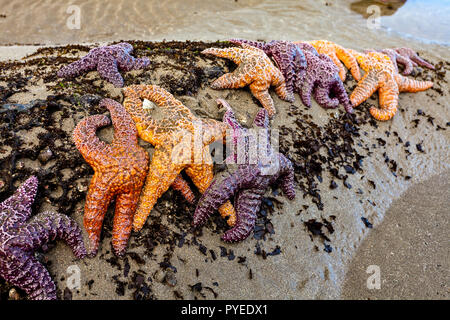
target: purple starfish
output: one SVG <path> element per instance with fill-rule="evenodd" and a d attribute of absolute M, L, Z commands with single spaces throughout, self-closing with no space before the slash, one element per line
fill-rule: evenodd
<path fill-rule="evenodd" d="M 409 75 L 413 70 L 413 68 L 418 66 L 418 65 L 434 70 L 434 66 L 418 56 L 416 52 L 409 48 L 403 47 L 401 48 L 388 49 L 378 50 L 372 50 L 374 49 L 365 50 L 365 52 L 376 51 L 386 54 L 393 62 L 395 67 L 398 72 L 398 64 L 403 65 L 403 70 L 402 75 Z"/>
<path fill-rule="evenodd" d="M 241 39 L 231 39 L 230 42 L 238 45 L 247 44 L 262 50 L 270 57 L 274 60 L 277 66 L 283 74 L 286 84 L 287 89 L 290 94 L 294 93 L 295 82 L 303 82 L 307 66 L 307 62 L 304 53 L 293 43 L 285 41 L 271 41 L 267 43 Z"/>
<path fill-rule="evenodd" d="M 285 156 L 273 150 L 269 141 L 269 120 L 267 111 L 263 108 L 259 111 L 254 120 L 254 125 L 259 128 L 257 134 L 252 134 L 238 123 L 231 108 L 226 101 L 220 99 L 216 101 L 228 109 L 222 120 L 227 123 L 231 131 L 231 144 L 233 150 L 226 163 L 237 163 L 237 170 L 221 180 L 215 179 L 199 200 L 194 216 L 194 225 L 198 226 L 204 224 L 208 217 L 230 198 L 234 195 L 237 218 L 235 226 L 223 235 L 222 239 L 227 242 L 241 241 L 247 238 L 254 227 L 258 211 L 259 211 L 263 196 L 268 186 L 280 179 L 282 190 L 291 201 L 295 197 L 294 180 L 294 172 L 292 164 Z"/>
<path fill-rule="evenodd" d="M 336 108 L 340 102 L 348 113 L 352 113 L 353 109 L 342 81 L 339 76 L 339 69 L 327 55 L 323 54 L 319 54 L 313 46 L 307 43 L 297 43 L 296 45 L 302 50 L 305 55 L 307 63 L 307 69 L 304 83 L 296 82 L 296 89 L 299 93 L 303 102 L 307 107 L 311 107 L 311 94 L 314 90 L 314 97 L 318 104 L 325 108 Z"/>
<path fill-rule="evenodd" d="M 126 42 L 113 45 L 100 47 L 90 50 L 88 54 L 79 60 L 68 65 L 59 70 L 57 74 L 58 77 L 67 78 L 71 78 L 96 69 L 99 73 L 101 77 L 105 79 L 117 87 L 123 87 L 124 81 L 119 71 L 128 71 L 145 68 L 150 64 L 150 60 L 147 58 L 133 58 L 130 54 L 133 50 L 132 45 Z"/>
<path fill-rule="evenodd" d="M 82 237 L 81 231 L 76 222 L 65 215 L 47 212 L 38 214 L 27 222 L 31 214 L 31 206 L 37 191 L 38 178 L 32 176 L 22 184 L 12 196 L 0 204 L 0 276 L 10 283 L 24 290 L 28 295 L 30 299 L 47 299 L 52 300 L 56 299 L 56 287 L 51 278 L 49 273 L 34 255 L 34 251 L 51 241 L 58 239 L 64 240 L 71 248 L 77 258 L 85 258 L 86 252 Z"/>

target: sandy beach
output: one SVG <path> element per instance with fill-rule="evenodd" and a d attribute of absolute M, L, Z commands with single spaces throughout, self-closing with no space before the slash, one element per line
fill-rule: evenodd
<path fill-rule="evenodd" d="M 399 111 L 392 120 L 383 123 L 374 121 L 367 110 L 378 103 L 377 94 L 355 109 L 354 115 L 346 115 L 344 109 L 325 110 L 314 102 L 308 110 L 297 95 L 293 104 L 282 101 L 271 91 L 277 112 L 270 126 L 280 132 L 280 150 L 294 162 L 297 198 L 290 202 L 276 189 L 267 191 L 254 234 L 239 244 L 227 244 L 219 239 L 227 227 L 217 213 L 200 231 L 191 227 L 194 208 L 172 189 L 158 201 L 142 231 L 132 234 L 125 259 L 115 257 L 111 249 L 112 205 L 106 216 L 99 255 L 77 262 L 67 246 L 58 241 L 39 256 L 57 284 L 60 299 L 449 299 L 449 260 L 448 239 L 450 156 L 450 126 L 449 91 L 450 50 L 440 42 L 424 42 L 387 31 L 368 29 L 365 18 L 353 11 L 348 0 L 345 6 L 333 1 L 307 1 L 301 5 L 294 1 L 239 1 L 234 3 L 214 1 L 210 8 L 192 0 L 186 8 L 171 0 L 162 8 L 157 5 L 146 7 L 141 16 L 133 16 L 138 5 L 127 7 L 117 0 L 115 9 L 103 8 L 117 19 L 136 18 L 135 29 L 127 21 L 109 33 L 97 25 L 108 18 L 101 14 L 96 21 L 75 32 L 64 28 L 67 15 L 65 6 L 53 7 L 45 1 L 35 3 L 36 10 L 53 9 L 63 17 L 43 32 L 5 30 L 0 39 L 0 174 L 1 178 L 0 201 L 4 200 L 32 173 L 41 181 L 33 211 L 52 210 L 69 215 L 82 225 L 85 196 L 93 171 L 80 155 L 70 137 L 75 125 L 88 114 L 109 114 L 98 106 L 99 99 L 106 97 L 123 102 L 121 90 L 100 79 L 95 71 L 71 81 L 58 79 L 55 71 L 98 45 L 126 40 L 133 44 L 136 57 L 148 56 L 152 62 L 149 69 L 124 73 L 125 84 L 157 84 L 171 92 L 198 116 L 220 120 L 223 114 L 214 101 L 218 98 L 227 99 L 242 125 L 249 126 L 260 106 L 247 88 L 238 90 L 213 90 L 208 86 L 215 78 L 236 68 L 230 61 L 200 55 L 204 48 L 232 46 L 225 40 L 234 37 L 267 40 L 329 39 L 353 49 L 409 46 L 436 66 L 436 70 L 417 68 L 412 76 L 418 80 L 432 80 L 435 86 L 423 93 L 400 93 Z M 381 289 L 368 290 L 366 268 L 375 264 L 381 269 Z M 13 19 L 17 8 L 5 2 L 0 23 Z M 69 288 L 73 268 L 80 271 L 81 287 Z M 99 138 L 107 142 L 112 141 L 112 126 L 98 131 Z M 0 299 L 8 299 L 11 286 L 0 279 Z M 349 94 L 357 84 L 348 72 L 345 87 Z M 140 143 L 151 155 L 153 147 L 140 139 Z M 216 175 L 221 176 L 225 167 L 216 164 Z M 100 11 L 81 1 L 80 8 Z M 182 10 L 192 10 L 192 14 L 180 17 Z M 39 15 L 35 26 L 45 22 Z M 93 21 L 89 12 L 83 19 Z M 162 20 L 161 11 L 168 13 Z M 328 150 L 337 151 L 330 157 Z"/>

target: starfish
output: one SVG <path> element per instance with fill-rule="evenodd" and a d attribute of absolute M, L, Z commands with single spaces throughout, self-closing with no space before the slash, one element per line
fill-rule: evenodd
<path fill-rule="evenodd" d="M 226 128 L 225 124 L 211 119 L 199 119 L 193 113 L 171 94 L 159 86 L 151 85 L 134 85 L 123 89 L 125 107 L 136 124 L 137 131 L 140 137 L 154 146 L 155 150 L 150 165 L 149 171 L 133 222 L 133 229 L 138 232 L 143 226 L 154 205 L 161 196 L 183 169 L 202 194 L 213 180 L 213 165 L 208 145 L 223 138 Z M 228 225 L 235 225 L 235 212 L 230 202 L 223 205 L 220 209 L 222 216 L 228 219 Z M 143 106 L 145 99 L 155 103 L 158 107 L 151 113 L 147 112 Z"/>
<path fill-rule="evenodd" d="M 324 54 L 331 58 L 331 59 L 338 68 L 339 70 L 339 75 L 342 81 L 345 81 L 346 77 L 346 70 L 344 64 L 350 71 L 355 80 L 359 81 L 361 77 L 360 70 L 357 62 L 355 58 L 351 55 L 349 51 L 343 47 L 337 44 L 330 41 L 324 40 L 314 40 L 306 42 L 310 44 L 317 50 L 318 54 Z M 301 43 L 300 41 L 293 43 L 297 44 Z M 343 61 L 344 65 L 340 62 Z"/>
<path fill-rule="evenodd" d="M 293 43 L 286 41 L 271 41 L 267 43 L 241 39 L 231 39 L 229 42 L 240 45 L 245 44 L 258 48 L 262 50 L 275 61 L 276 66 L 280 69 L 285 79 L 287 91 L 293 96 L 295 83 L 297 81 L 302 82 L 306 72 L 307 64 L 304 53 Z"/>
<path fill-rule="evenodd" d="M 20 186 L 12 196 L 0 204 L 0 276 L 13 285 L 23 289 L 27 294 L 29 299 L 38 300 L 56 300 L 56 287 L 49 273 L 34 255 L 35 251 L 53 240 L 60 239 L 67 243 L 77 258 L 85 258 L 86 252 L 82 237 L 81 230 L 74 220 L 65 215 L 49 212 L 39 213 L 29 220 L 31 213 L 31 209 L 37 190 L 38 180 L 35 176 L 31 176 Z"/>
<path fill-rule="evenodd" d="M 314 96 L 318 104 L 325 108 L 336 108 L 340 102 L 348 113 L 352 113 L 352 107 L 342 81 L 339 76 L 337 67 L 327 55 L 323 54 L 319 54 L 313 46 L 307 43 L 296 43 L 305 55 L 307 62 L 307 68 L 304 83 L 298 82 L 296 84 L 296 89 L 299 93 L 303 102 L 307 107 L 311 107 L 311 93 L 314 92 Z"/>
<path fill-rule="evenodd" d="M 230 106 L 221 98 L 217 102 L 227 108 L 223 120 L 231 130 L 232 154 L 226 159 L 229 164 L 237 163 L 237 170 L 220 180 L 215 179 L 202 196 L 197 206 L 194 216 L 194 225 L 198 226 L 204 224 L 208 217 L 221 205 L 234 195 L 237 220 L 235 226 L 223 234 L 222 239 L 227 242 L 241 241 L 247 238 L 253 229 L 263 196 L 267 187 L 277 181 L 281 181 L 281 187 L 286 196 L 291 200 L 295 198 L 294 179 L 294 170 L 291 162 L 283 155 L 273 150 L 269 140 L 269 120 L 267 111 L 263 108 L 259 111 L 254 120 L 254 125 L 259 128 L 258 133 L 253 135 L 238 123 Z M 251 145 L 255 141 L 257 145 Z"/>
<path fill-rule="evenodd" d="M 111 99 L 102 99 L 99 105 L 106 108 L 110 111 L 114 129 L 114 137 L 112 143 L 108 144 L 100 140 L 96 135 L 97 128 L 109 125 L 110 121 L 106 115 L 93 115 L 82 120 L 76 127 L 73 133 L 73 139 L 82 156 L 94 168 L 94 175 L 91 181 L 86 199 L 84 218 L 84 225 L 90 240 L 90 256 L 95 256 L 98 250 L 102 225 L 109 203 L 116 198 L 112 243 L 115 253 L 120 256 L 125 253 L 132 226 L 133 218 L 143 184 L 147 173 L 149 157 L 146 151 L 138 145 L 137 131 L 131 118 L 122 105 Z"/>
<path fill-rule="evenodd" d="M 398 64 L 402 64 L 404 68 L 402 74 L 407 75 L 411 74 L 413 68 L 419 65 L 434 70 L 434 66 L 429 63 L 418 56 L 416 52 L 409 48 L 394 48 L 394 49 L 372 50 L 374 49 L 365 50 L 365 53 L 373 51 L 378 51 L 382 53 L 387 55 L 392 61 L 397 71 L 398 71 Z"/>
<path fill-rule="evenodd" d="M 229 59 L 238 65 L 234 72 L 226 74 L 217 79 L 212 83 L 211 88 L 216 89 L 237 88 L 241 88 L 249 85 L 252 94 L 260 101 L 262 105 L 268 112 L 271 118 L 276 112 L 273 101 L 268 91 L 270 86 L 274 86 L 277 94 L 280 98 L 286 101 L 293 102 L 294 98 L 293 94 L 287 91 L 285 79 L 280 70 L 276 68 L 268 56 L 262 50 L 243 43 L 241 48 L 227 48 L 223 49 L 213 48 L 206 49 L 201 52 L 204 54 L 209 54 Z"/>
<path fill-rule="evenodd" d="M 382 53 L 376 52 L 360 53 L 356 51 L 349 49 L 351 53 L 356 59 L 365 73 L 350 96 L 350 99 L 354 107 L 356 107 L 371 96 L 377 89 L 379 93 L 379 98 L 380 108 L 370 107 L 370 114 L 377 120 L 384 121 L 391 119 L 397 111 L 398 105 L 398 100 L 399 92 L 414 92 L 423 91 L 433 86 L 433 82 L 427 81 L 419 81 L 407 78 L 399 74 L 394 64 L 388 56 Z"/>
<path fill-rule="evenodd" d="M 71 78 L 76 77 L 82 74 L 96 69 L 99 73 L 101 77 L 105 79 L 117 87 L 123 87 L 124 81 L 119 71 L 128 71 L 147 68 L 151 61 L 147 58 L 133 58 L 130 54 L 133 50 L 132 45 L 126 42 L 113 45 L 100 47 L 90 50 L 88 54 L 79 60 L 68 65 L 60 69 L 57 74 L 60 78 Z"/>

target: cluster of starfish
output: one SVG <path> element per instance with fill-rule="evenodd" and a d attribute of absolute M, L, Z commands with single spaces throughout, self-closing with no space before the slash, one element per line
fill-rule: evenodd
<path fill-rule="evenodd" d="M 291 161 L 271 147 L 269 135 L 269 120 L 276 112 L 274 101 L 268 91 L 272 85 L 280 99 L 293 102 L 295 93 L 299 94 L 303 103 L 310 108 L 312 94 L 319 105 L 325 108 L 336 108 L 340 103 L 349 113 L 375 92 L 379 92 L 379 108 L 371 107 L 370 114 L 378 120 L 390 120 L 397 111 L 399 92 L 415 92 L 429 89 L 434 83 L 427 81 L 418 81 L 405 77 L 418 65 L 432 69 L 433 65 L 424 60 L 409 48 L 370 50 L 361 53 L 324 40 L 291 42 L 277 41 L 263 42 L 233 39 L 232 43 L 241 46 L 222 49 L 213 48 L 205 49 L 202 53 L 229 59 L 238 65 L 234 71 L 223 75 L 211 84 L 213 89 L 241 88 L 247 86 L 263 107 L 257 114 L 253 122 L 255 131 L 242 127 L 236 119 L 233 111 L 225 100 L 218 98 L 217 103 L 226 109 L 222 122 L 197 117 L 169 92 L 155 85 L 132 85 L 123 89 L 123 104 L 111 99 L 103 99 L 99 105 L 109 110 L 111 120 L 105 115 L 88 116 L 78 123 L 73 133 L 75 146 L 94 171 L 87 195 L 84 213 L 84 226 L 89 238 L 89 256 L 95 256 L 98 251 L 103 221 L 109 205 L 115 199 L 112 244 L 116 256 L 124 256 L 132 229 L 138 232 L 144 225 L 158 199 L 171 187 L 180 192 L 190 204 L 195 202 L 195 197 L 188 183 L 180 175 L 183 170 L 202 195 L 196 207 L 193 224 L 197 226 L 204 224 L 209 216 L 217 210 L 232 228 L 221 237 L 226 242 L 242 241 L 252 233 L 264 193 L 268 187 L 278 181 L 284 194 L 291 200 L 295 197 L 294 171 Z M 0 277 L 23 289 L 31 299 L 56 299 L 56 288 L 48 272 L 34 255 L 34 251 L 42 247 L 49 241 L 62 238 L 70 247 L 78 259 L 87 255 L 80 228 L 67 216 L 50 212 L 40 213 L 31 218 L 31 206 L 37 191 L 37 178 L 32 176 L 9 198 L 0 204 Z M 151 63 L 148 58 L 135 58 L 130 55 L 134 48 L 127 42 L 93 49 L 83 58 L 64 67 L 56 74 L 60 77 L 71 78 L 96 69 L 100 76 L 118 87 L 125 86 L 120 72 L 146 68 Z M 221 178 L 214 178 L 212 158 L 208 146 L 215 141 L 227 141 L 229 155 L 226 160 L 229 171 Z M 114 133 L 112 143 L 103 142 L 96 135 L 96 130 L 112 122 Z M 347 75 L 346 67 L 358 83 L 349 98 L 343 84 Z M 155 149 L 151 160 L 147 153 L 138 143 L 138 137 L 152 144 Z M 229 202 L 234 197 L 234 206 Z M 360 68 L 365 72 L 362 78 Z M 402 75 L 398 66 L 402 65 Z"/>
<path fill-rule="evenodd" d="M 238 64 L 237 70 L 226 74 L 214 81 L 211 87 L 217 89 L 238 88 L 249 85 L 252 93 L 268 111 L 271 117 L 275 112 L 273 101 L 268 92 L 270 85 L 275 85 L 277 94 L 286 101 L 293 101 L 293 92 L 298 92 L 305 106 L 310 107 L 312 94 L 319 105 L 325 108 L 335 108 L 341 103 L 347 112 L 351 113 L 355 107 L 367 99 L 379 88 L 380 100 L 380 108 L 372 108 L 369 113 L 378 120 L 388 120 L 396 113 L 398 101 L 398 93 L 403 91 L 414 92 L 425 90 L 431 87 L 433 83 L 412 80 L 399 75 L 398 64 L 402 64 L 404 68 L 403 75 L 410 74 L 413 67 L 418 65 L 433 69 L 432 65 L 418 56 L 411 48 L 384 49 L 377 53 L 373 50 L 369 50 L 363 55 L 353 50 L 345 48 L 330 41 L 322 40 L 289 42 L 285 41 L 271 41 L 267 43 L 240 39 L 231 39 L 230 42 L 243 48 L 235 48 L 219 49 L 211 48 L 203 51 L 204 54 L 210 54 L 229 59 Z M 346 78 L 346 67 L 349 69 L 354 79 L 359 81 L 357 87 L 349 98 L 342 83 Z M 276 84 L 273 83 L 273 70 L 277 66 L 283 77 L 280 83 L 278 75 Z M 367 73 L 361 79 L 360 67 Z M 375 75 L 376 71 L 384 76 Z"/>

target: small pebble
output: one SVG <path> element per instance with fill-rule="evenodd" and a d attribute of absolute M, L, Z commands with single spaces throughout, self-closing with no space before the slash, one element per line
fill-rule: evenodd
<path fill-rule="evenodd" d="M 177 282 L 176 276 L 172 270 L 168 270 L 166 273 L 165 277 L 165 281 L 168 285 L 172 287 L 176 286 Z"/>
<path fill-rule="evenodd" d="M 44 164 L 50 160 L 52 158 L 53 154 L 53 153 L 50 148 L 48 148 L 44 150 L 39 154 L 38 159 L 42 164 Z"/>
<path fill-rule="evenodd" d="M 10 289 L 9 294 L 9 299 L 12 300 L 18 300 L 20 299 L 20 295 L 19 294 L 15 288 L 11 288 L 13 289 Z"/>

